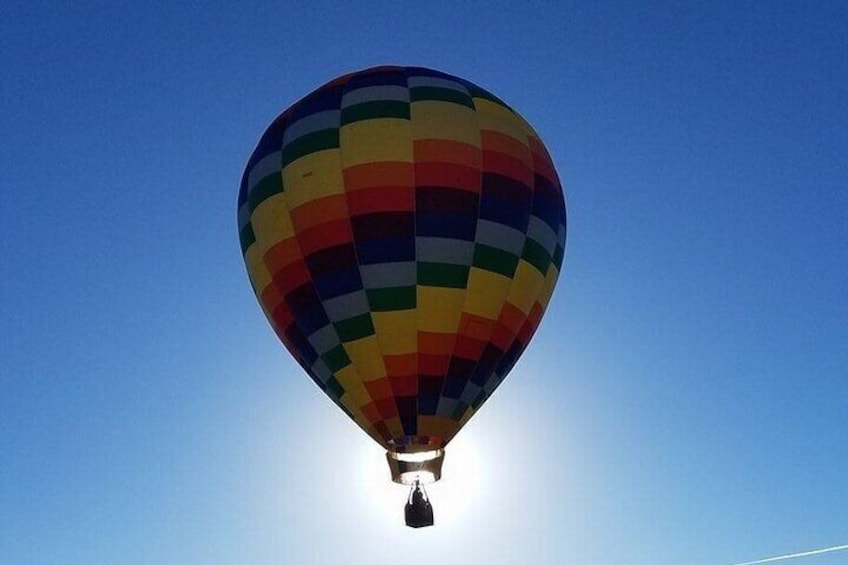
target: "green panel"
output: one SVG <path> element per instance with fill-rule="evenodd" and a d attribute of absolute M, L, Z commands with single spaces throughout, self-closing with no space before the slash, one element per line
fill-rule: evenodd
<path fill-rule="evenodd" d="M 340 344 L 329 351 L 325 353 L 322 357 L 329 369 L 334 373 L 351 363 L 351 362 L 343 346 Z"/>
<path fill-rule="evenodd" d="M 564 247 L 557 245 L 554 252 L 553 261 L 554 264 L 558 270 L 561 270 L 562 263 L 564 258 Z"/>
<path fill-rule="evenodd" d="M 513 112 L 512 108 L 499 98 L 486 90 L 473 84 L 467 83 L 466 86 L 472 98 L 482 98 L 496 103 Z"/>
<path fill-rule="evenodd" d="M 413 102 L 427 100 L 433 100 L 449 102 L 465 106 L 474 110 L 474 104 L 470 97 L 464 93 L 453 89 L 433 87 L 415 87 L 410 90 L 410 100 Z"/>
<path fill-rule="evenodd" d="M 451 416 L 451 420 L 456 422 L 460 422 L 465 413 L 468 409 L 469 405 L 461 401 L 460 401 L 454 410 Z"/>
<path fill-rule="evenodd" d="M 409 105 L 406 101 L 386 100 L 379 100 L 357 104 L 342 108 L 341 115 L 341 123 L 343 125 L 363 120 L 378 118 L 396 118 L 410 120 L 410 110 Z"/>
<path fill-rule="evenodd" d="M 248 223 L 241 229 L 239 235 L 241 247 L 243 255 L 246 254 L 247 250 L 256 240 L 254 232 L 252 229 L 252 225 Z"/>
<path fill-rule="evenodd" d="M 415 308 L 417 304 L 417 295 L 415 286 L 409 286 L 405 287 L 398 287 L 378 289 L 370 289 L 366 290 L 370 308 L 372 312 L 385 311 L 389 311 L 406 310 Z"/>
<path fill-rule="evenodd" d="M 249 193 L 249 209 L 251 213 L 265 200 L 275 194 L 284 192 L 281 172 L 278 171 L 273 174 L 267 176 L 260 180 L 257 184 L 253 186 Z"/>
<path fill-rule="evenodd" d="M 339 147 L 339 130 L 336 128 L 330 129 L 322 130 L 305 135 L 295 140 L 283 147 L 282 154 L 282 166 L 283 168 L 295 160 L 303 156 L 319 151 Z"/>
<path fill-rule="evenodd" d="M 485 390 L 481 390 L 471 404 L 472 407 L 475 411 L 479 409 L 481 405 L 485 402 L 487 398 Z"/>
<path fill-rule="evenodd" d="M 482 269 L 501 274 L 510 278 L 514 277 L 515 271 L 518 264 L 519 258 L 512 254 L 506 251 L 486 245 L 477 243 L 475 246 L 473 262 L 474 266 Z"/>
<path fill-rule="evenodd" d="M 465 265 L 459 265 L 440 263 L 419 262 L 417 266 L 417 281 L 419 285 L 439 287 L 458 288 L 466 288 L 470 267 Z"/>
<path fill-rule="evenodd" d="M 338 322 L 334 324 L 340 340 L 343 342 L 349 342 L 366 337 L 375 333 L 371 318 L 369 312 L 361 315 Z"/>
<path fill-rule="evenodd" d="M 541 245 L 531 238 L 526 238 L 522 258 L 523 259 L 535 267 L 542 275 L 546 274 L 551 261 L 551 257 Z"/>
<path fill-rule="evenodd" d="M 345 390 L 339 381 L 332 375 L 327 381 L 325 391 L 330 397 L 336 400 L 340 399 L 343 394 L 344 394 Z M 342 407 L 346 412 L 348 411 Z M 349 411 L 347 415 L 350 415 Z"/>

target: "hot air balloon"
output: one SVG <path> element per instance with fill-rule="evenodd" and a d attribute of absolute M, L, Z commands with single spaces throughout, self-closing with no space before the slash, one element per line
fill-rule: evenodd
<path fill-rule="evenodd" d="M 348 74 L 323 85 L 286 109 L 265 131 L 245 167 L 238 198 L 238 223 L 241 247 L 253 290 L 274 331 L 300 366 L 334 403 L 385 449 L 393 481 L 413 486 L 405 509 L 408 526 L 432 525 L 432 508 L 420 485 L 440 479 L 445 447 L 506 377 L 536 331 L 561 271 L 566 234 L 566 211 L 562 188 L 548 151 L 530 125 L 502 100 L 468 80 L 422 67 L 381 66 Z"/>

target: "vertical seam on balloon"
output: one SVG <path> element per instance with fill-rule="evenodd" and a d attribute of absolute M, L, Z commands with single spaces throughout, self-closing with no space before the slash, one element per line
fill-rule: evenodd
<path fill-rule="evenodd" d="M 283 172 L 282 155 L 282 141 L 288 122 L 284 119 L 280 136 L 281 142 L 280 151 L 280 156 L 279 181 L 283 189 L 281 194 L 282 198 L 282 203 L 286 213 L 291 221 L 291 217 L 287 193 L 285 187 Z M 274 274 L 266 261 L 265 256 L 268 250 L 275 245 L 281 243 L 281 239 L 270 244 L 262 255 L 262 262 L 268 270 L 271 275 L 271 281 L 265 289 L 261 289 L 257 296 L 261 305 L 265 309 L 264 305 L 261 300 L 261 293 L 271 285 L 274 284 L 273 278 Z M 297 327 L 306 335 L 303 331 L 303 327 L 298 321 L 296 317 L 292 316 L 292 323 Z M 300 256 L 303 257 L 302 251 L 296 237 L 296 234 L 293 229 L 293 236 Z M 302 357 L 299 351 L 293 351 L 292 355 L 299 364 Z M 343 408 L 343 406 L 339 399 L 337 400 L 330 397 L 333 402 Z M 262 247 L 259 237 L 256 237 L 254 244 Z M 252 225 L 253 221 L 253 213 L 251 212 L 249 223 Z M 284 295 L 281 297 L 284 303 L 288 295 Z M 270 324 L 274 325 L 273 317 Z M 267 311 L 269 315 L 273 313 L 271 311 Z M 309 372 L 311 376 L 311 366 Z"/>
<path fill-rule="evenodd" d="M 504 308 L 508 302 L 510 294 L 515 284 L 518 267 L 522 260 L 520 256 L 516 268 L 510 280 L 500 309 L 498 315 L 494 321 L 495 325 L 493 329 L 493 334 Z M 462 422 L 468 412 L 471 411 L 473 415 L 476 411 L 472 401 L 460 417 L 458 422 Z M 531 194 L 530 202 L 531 206 L 527 218 L 528 224 L 530 216 L 532 216 L 532 202 L 535 195 L 535 186 L 530 186 Z M 495 375 L 494 369 L 481 388 L 480 394 L 485 393 L 485 386 L 489 379 L 493 378 Z M 516 119 L 520 119 L 513 109 L 499 103 L 499 104 L 508 110 Z M 500 361 L 507 353 L 510 347 L 508 347 L 498 358 L 495 364 L 495 368 Z M 527 235 L 527 230 L 526 226 L 523 235 L 522 249 L 526 245 Z M 531 155 L 531 164 L 532 162 L 532 150 L 529 144 L 529 140 L 525 138 L 524 142 Z M 483 401 L 487 401 L 491 394 L 489 394 Z M 481 161 L 481 174 L 483 170 L 482 161 Z M 481 160 L 482 158 L 482 141 L 481 143 Z M 491 335 L 488 343 L 491 344 Z M 499 386 L 500 382 L 492 392 Z M 477 363 L 479 366 L 480 358 Z M 533 168 L 534 173 L 535 175 L 535 168 Z M 470 381 L 466 384 L 466 388 Z"/>
<path fill-rule="evenodd" d="M 292 225 L 294 239 L 303 262 L 310 276 L 310 282 L 316 295 L 319 298 L 320 306 L 329 321 L 329 317 L 324 306 L 324 301 L 315 285 L 313 273 L 306 262 L 306 257 L 303 253 L 300 239 L 300 235 L 294 225 L 290 209 L 288 191 L 283 191 L 286 212 Z M 352 415 L 358 412 L 363 422 L 368 420 L 363 412 L 361 406 L 354 406 L 351 408 L 345 407 L 342 401 L 343 393 L 335 403 L 346 409 L 351 411 L 351 418 L 358 426 L 362 427 L 358 421 Z M 343 347 L 345 346 L 334 327 L 333 329 L 339 342 Z M 363 428 L 367 434 L 376 440 L 376 434 L 372 434 L 369 430 Z M 288 127 L 288 121 L 286 121 L 283 127 L 282 135 L 284 136 L 285 131 Z M 303 330 L 303 327 L 293 315 L 295 323 Z M 283 180 L 283 170 L 285 167 L 281 166 L 280 173 L 281 177 L 281 183 Z M 281 139 L 281 164 L 282 166 L 282 150 L 284 144 Z M 331 376 L 335 377 L 338 371 L 333 371 Z M 295 104 L 301 103 L 307 97 L 305 97 Z M 341 143 L 339 143 L 339 150 L 341 153 Z M 310 337 L 304 332 L 304 337 Z M 356 368 L 351 359 L 351 364 Z"/>
<path fill-rule="evenodd" d="M 527 315 L 504 353 L 497 362 L 499 363 L 518 340 L 519 336 L 524 326 L 529 320 L 533 310 L 538 303 L 541 306 L 539 299 L 546 288 L 544 282 L 553 265 L 553 261 L 551 261 L 546 270 L 542 275 L 542 283 L 536 292 Z M 543 308 L 538 322 L 522 345 L 521 349 L 516 355 L 513 363 L 513 367 L 526 349 L 533 336 L 540 325 L 547 308 Z M 489 396 L 498 388 L 512 368 L 511 366 L 508 371 L 502 375 L 493 374 L 499 381 L 492 390 Z M 534 161 L 533 172 L 534 176 L 533 191 L 533 199 L 536 199 L 536 189 L 535 182 L 536 168 Z M 527 140 L 528 144 L 531 148 L 531 158 L 532 156 L 532 146 L 529 142 L 531 134 L 527 134 Z M 533 217 L 533 206 L 534 202 L 531 201 L 531 210 L 529 216 Z M 533 134 L 541 144 L 541 139 L 533 131 Z M 553 282 L 552 291 L 556 283 L 556 278 Z M 527 236 L 525 233 L 525 245 Z"/>
<path fill-rule="evenodd" d="M 471 93 L 471 101 L 474 108 L 474 118 L 477 125 L 477 130 L 480 141 L 480 164 L 479 168 L 480 176 L 480 183 L 478 200 L 477 221 L 475 225 L 475 232 L 474 249 L 472 253 L 476 250 L 477 225 L 480 220 L 480 205 L 482 200 L 483 180 L 483 154 L 482 131 L 480 124 L 479 116 L 474 96 Z M 457 433 L 462 426 L 462 419 L 467 411 L 472 408 L 470 404 L 456 420 L 457 428 L 453 433 Z M 459 396 L 461 400 L 471 380 L 470 376 Z M 482 359 L 478 358 L 474 364 L 474 371 Z M 469 269 L 469 278 L 471 268 L 473 268 L 473 255 L 472 258 L 472 265 Z M 464 313 L 466 304 L 464 302 L 462 310 Z M 451 358 L 453 358 L 455 351 L 456 343 Z"/>
<path fill-rule="evenodd" d="M 342 190 L 346 218 L 351 232 L 353 252 L 362 287 L 361 291 L 365 294 L 367 302 L 367 294 L 362 274 L 361 266 L 357 250 L 355 234 L 353 230 L 352 219 L 348 205 L 347 196 L 347 186 L 345 182 L 344 169 L 344 160 L 342 156 L 344 149 L 341 139 L 342 139 L 341 130 L 343 125 L 341 120 L 342 104 L 344 96 L 349 90 L 351 80 L 346 80 L 341 87 L 341 93 L 339 97 L 339 110 L 340 114 L 339 125 L 339 166 L 342 182 Z M 371 395 L 371 393 L 365 385 L 360 371 L 352 357 L 348 354 L 351 361 L 351 365 L 355 368 L 357 379 L 362 386 L 371 402 L 376 404 L 375 399 Z M 369 426 L 374 430 L 375 434 L 368 433 L 374 439 L 381 434 L 375 427 L 375 422 Z M 374 324 L 369 305 L 368 312 L 368 316 L 373 328 Z M 345 343 L 340 341 L 347 354 L 348 350 Z M 379 342 L 375 328 L 374 335 L 377 340 L 379 351 Z M 383 441 L 378 441 L 382 447 L 387 447 Z M 380 362 L 384 363 L 383 359 L 381 354 Z M 380 421 L 384 421 L 381 414 Z M 361 412 L 363 406 L 359 406 Z M 367 416 L 364 420 L 368 421 Z"/>
<path fill-rule="evenodd" d="M 539 289 L 534 299 L 533 306 L 537 304 L 543 307 L 538 321 L 528 336 L 519 353 L 516 360 L 520 357 L 527 348 L 533 337 L 540 326 L 548 309 L 555 288 L 562 271 L 562 261 L 559 268 L 554 265 L 553 256 L 544 275 L 545 279 L 553 268 L 557 269 L 554 279 L 550 286 L 550 294 L 547 299 L 548 304 L 542 306 L 540 300 L 546 288 L 544 283 Z M 561 200 L 561 205 L 557 233 L 557 244 L 559 244 L 559 226 L 563 227 L 563 234 L 562 245 L 564 258 L 565 247 L 567 239 L 567 209 L 565 199 L 566 197 L 565 192 L 562 188 L 562 184 L 556 171 L 552 158 L 542 142 L 540 137 L 534 130 L 533 133 L 539 143 L 545 152 L 545 157 L 549 162 L 553 170 L 556 177 L 556 185 L 557 193 Z M 556 246 L 553 253 L 556 254 Z"/>
<path fill-rule="evenodd" d="M 420 299 L 418 273 L 418 268 L 417 203 L 418 190 L 414 141 L 414 129 L 411 91 L 409 85 L 409 66 L 402 66 L 409 100 L 410 111 L 409 147 L 412 158 L 412 187 L 413 197 L 412 201 L 413 215 L 413 245 L 415 272 L 415 284 L 416 302 L 414 311 L 415 323 L 415 337 L 416 341 L 415 350 L 415 385 L 416 389 L 415 400 L 415 436 L 421 436 L 420 405 L 420 385 L 421 381 L 420 366 Z"/>
<path fill-rule="evenodd" d="M 377 350 L 380 355 L 380 362 L 383 366 L 383 370 L 386 374 L 388 379 L 385 361 L 380 343 L 380 336 L 374 323 L 374 319 L 371 314 L 371 305 L 368 301 L 368 292 L 365 287 L 365 280 L 362 276 L 362 264 L 359 259 L 359 253 L 356 248 L 356 234 L 353 230 L 353 221 L 348 204 L 348 187 L 345 181 L 344 168 L 344 159 L 342 155 L 344 148 L 341 141 L 342 136 L 341 131 L 343 125 L 339 118 L 339 163 L 342 175 L 342 190 L 344 194 L 344 204 L 348 221 L 353 239 L 353 253 L 356 260 L 356 267 L 359 272 L 359 278 L 362 283 L 362 291 L 365 295 L 365 300 L 368 305 L 368 317 L 374 330 L 374 338 L 377 343 Z M 339 99 L 339 112 L 342 112 L 342 103 L 345 94 L 349 93 L 350 81 L 346 81 L 342 87 L 342 93 Z M 366 386 L 360 374 L 360 381 L 372 403 L 376 404 L 376 400 Z M 388 440 L 377 442 L 388 450 Z M 386 421 L 381 413 L 379 421 L 384 422 Z M 369 434 L 375 440 L 377 436 Z M 356 365 L 351 358 L 351 365 Z M 359 375 L 359 369 L 357 366 L 357 375 Z M 375 424 L 370 425 L 373 428 Z"/>
<path fill-rule="evenodd" d="M 473 119 L 476 126 L 480 163 L 478 171 L 480 175 L 480 181 L 477 189 L 477 211 L 474 226 L 474 237 L 471 242 L 472 246 L 471 251 L 472 255 L 469 267 L 468 277 L 470 277 L 473 266 L 477 232 L 480 216 L 480 207 L 481 203 L 483 182 L 482 177 L 483 173 L 482 158 L 482 138 L 479 117 L 473 95 L 464 82 L 460 80 L 457 81 L 466 88 L 473 107 Z M 468 286 L 468 281 L 466 281 L 462 306 L 460 310 L 460 317 L 459 324 L 454 334 L 453 343 L 448 361 L 448 367 L 442 385 L 439 396 L 439 403 L 441 403 L 450 372 L 450 366 L 455 356 L 456 350 L 459 340 L 459 335 L 462 325 L 462 313 L 465 312 L 469 297 Z M 453 430 L 454 435 L 459 431 L 459 419 L 454 420 L 452 417 L 447 418 L 456 423 L 457 428 Z M 447 443 L 450 438 L 441 438 Z M 479 363 L 479 358 L 475 366 Z"/>

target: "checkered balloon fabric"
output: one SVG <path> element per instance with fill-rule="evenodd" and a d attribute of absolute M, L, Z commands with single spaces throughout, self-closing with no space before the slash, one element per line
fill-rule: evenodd
<path fill-rule="evenodd" d="M 503 101 L 469 81 L 429 69 L 413 67 L 378 67 L 346 75 L 319 88 L 283 112 L 263 134 L 244 171 L 238 201 L 238 223 L 243 254 L 253 288 L 266 316 L 282 342 L 318 386 L 375 440 L 391 451 L 415 451 L 444 446 L 501 383 L 527 345 L 542 318 L 560 272 L 566 235 L 566 212 L 562 189 L 548 152 L 532 128 Z"/>

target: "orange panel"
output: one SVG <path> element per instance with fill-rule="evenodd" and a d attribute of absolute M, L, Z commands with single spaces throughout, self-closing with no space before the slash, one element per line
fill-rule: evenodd
<path fill-rule="evenodd" d="M 520 309 L 508 302 L 504 302 L 499 318 L 498 323 L 515 332 L 520 328 L 526 317 L 524 313 Z"/>
<path fill-rule="evenodd" d="M 416 162 L 432 162 L 451 163 L 468 165 L 478 169 L 481 167 L 481 161 L 480 148 L 469 144 L 447 139 L 422 139 L 413 141 L 413 149 Z"/>
<path fill-rule="evenodd" d="M 522 161 L 528 168 L 532 167 L 531 153 L 527 146 L 513 137 L 497 131 L 489 130 L 481 130 L 481 145 L 487 151 L 495 151 L 509 155 Z"/>
<path fill-rule="evenodd" d="M 480 340 L 458 334 L 454 354 L 455 356 L 471 360 L 479 360 L 488 341 L 489 340 Z"/>
<path fill-rule="evenodd" d="M 416 183 L 421 186 L 444 186 L 480 193 L 482 181 L 482 173 L 479 168 L 466 165 L 435 162 L 416 162 L 415 169 Z"/>
<path fill-rule="evenodd" d="M 389 378 L 394 396 L 396 397 L 403 396 L 413 396 L 417 395 L 418 385 L 418 379 L 417 375 L 406 375 L 404 376 L 390 376 Z"/>
<path fill-rule="evenodd" d="M 515 179 L 527 185 L 532 187 L 534 183 L 533 171 L 532 167 L 519 158 L 511 154 L 495 151 L 483 150 L 483 171 L 489 173 L 495 173 Z"/>
<path fill-rule="evenodd" d="M 316 251 L 348 243 L 353 241 L 353 236 L 349 220 L 347 218 L 324 223 L 299 233 L 298 237 L 300 242 L 302 252 L 306 255 L 308 255 Z"/>
<path fill-rule="evenodd" d="M 376 400 L 393 397 L 393 390 L 390 381 L 386 378 L 382 378 L 370 381 L 364 381 L 363 383 L 368 392 L 371 397 Z"/>
<path fill-rule="evenodd" d="M 419 353 L 425 354 L 446 355 L 450 355 L 454 347 L 456 339 L 456 334 L 451 333 L 449 334 L 445 333 L 427 332 L 419 331 L 418 336 L 418 341 Z"/>
<path fill-rule="evenodd" d="M 413 211 L 415 207 L 414 189 L 410 186 L 381 186 L 361 189 L 347 194 L 347 201 L 350 215 L 354 216 L 377 212 L 404 211 Z"/>
<path fill-rule="evenodd" d="M 298 207 L 291 211 L 291 218 L 295 231 L 299 233 L 318 225 L 334 220 L 344 219 L 348 218 L 347 202 L 344 194 L 337 194 L 310 201 Z"/>
<path fill-rule="evenodd" d="M 298 242 L 295 238 L 289 238 L 278 243 L 269 248 L 263 257 L 263 260 L 269 272 L 273 274 L 281 270 L 281 269 L 302 258 Z"/>
<path fill-rule="evenodd" d="M 419 354 L 419 373 L 427 375 L 445 375 L 448 371 L 450 360 L 450 355 L 437 355 Z"/>
<path fill-rule="evenodd" d="M 391 376 L 397 376 L 416 375 L 418 370 L 417 353 L 409 353 L 411 354 L 393 355 L 384 355 L 384 362 L 387 374 Z"/>
<path fill-rule="evenodd" d="M 413 186 L 415 181 L 412 163 L 397 161 L 382 162 L 362 164 L 346 168 L 343 172 L 344 183 L 346 192 L 377 186 Z"/>

